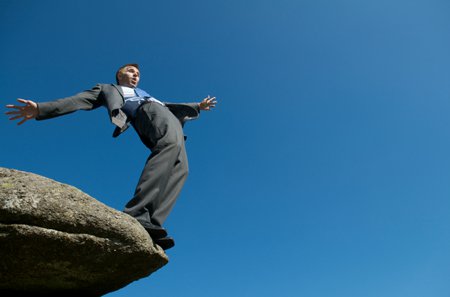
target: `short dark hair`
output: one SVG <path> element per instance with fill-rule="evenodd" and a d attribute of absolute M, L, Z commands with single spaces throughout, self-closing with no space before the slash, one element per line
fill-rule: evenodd
<path fill-rule="evenodd" d="M 118 76 L 122 69 L 123 69 L 128 66 L 132 66 L 137 68 L 139 71 L 139 65 L 135 63 L 130 63 L 132 64 L 126 64 L 122 66 L 117 70 L 116 74 L 115 78 L 116 76 L 116 83 L 119 84 Z"/>

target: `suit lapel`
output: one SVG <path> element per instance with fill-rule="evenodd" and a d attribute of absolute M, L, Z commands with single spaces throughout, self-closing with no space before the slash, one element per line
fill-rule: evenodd
<path fill-rule="evenodd" d="M 118 85 L 112 84 L 113 87 L 118 91 L 122 98 L 123 100 L 124 98 L 124 94 L 122 88 Z"/>
<path fill-rule="evenodd" d="M 124 103 L 124 100 L 122 91 L 120 87 L 112 84 L 104 84 L 102 88 L 102 92 L 103 92 L 106 103 L 106 105 L 110 113 L 110 115 L 113 110 L 118 109 L 122 107 Z"/>

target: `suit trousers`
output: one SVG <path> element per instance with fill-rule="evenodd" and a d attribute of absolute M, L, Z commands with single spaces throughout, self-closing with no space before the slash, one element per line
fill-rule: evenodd
<path fill-rule="evenodd" d="M 133 198 L 126 204 L 124 212 L 137 219 L 142 225 L 150 227 L 156 226 L 161 227 L 172 209 L 188 175 L 188 162 L 185 147 L 183 130 L 181 124 L 168 108 L 156 102 L 149 102 L 144 104 L 138 109 L 133 125 L 135 129 L 142 141 L 151 151 L 140 177 Z"/>

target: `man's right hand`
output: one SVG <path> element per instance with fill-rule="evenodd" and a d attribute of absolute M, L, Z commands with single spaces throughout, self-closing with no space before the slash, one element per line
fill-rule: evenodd
<path fill-rule="evenodd" d="M 13 105 L 6 105 L 7 108 L 16 109 L 5 113 L 8 115 L 14 115 L 8 119 L 12 120 L 21 119 L 21 121 L 17 124 L 20 125 L 28 120 L 36 118 L 38 115 L 38 106 L 34 101 L 22 99 L 20 99 L 20 98 L 16 100 L 21 103 L 26 104 L 21 106 Z"/>

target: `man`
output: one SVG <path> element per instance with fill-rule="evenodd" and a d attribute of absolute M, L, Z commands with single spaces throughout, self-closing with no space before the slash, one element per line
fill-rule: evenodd
<path fill-rule="evenodd" d="M 98 84 L 91 89 L 69 97 L 42 103 L 36 103 L 30 100 L 18 99 L 22 106 L 10 105 L 5 106 L 15 110 L 5 113 L 12 116 L 10 120 L 20 119 L 18 126 L 31 119 L 41 120 L 48 119 L 67 114 L 79 110 L 91 110 L 102 106 L 107 107 L 111 122 L 116 126 L 112 137 L 116 137 L 132 125 L 142 141 L 152 151 L 141 174 L 133 197 L 125 206 L 124 212 L 137 219 L 147 231 L 155 243 L 159 245 L 165 250 L 174 246 L 174 239 L 168 236 L 167 232 L 162 226 L 175 203 L 188 174 L 188 165 L 182 128 L 187 120 L 197 119 L 201 110 L 209 111 L 216 106 L 216 98 L 208 96 L 199 103 L 177 104 L 161 102 L 137 87 L 140 79 L 139 65 L 135 64 L 127 64 L 119 68 L 116 74 L 116 84 Z"/>

